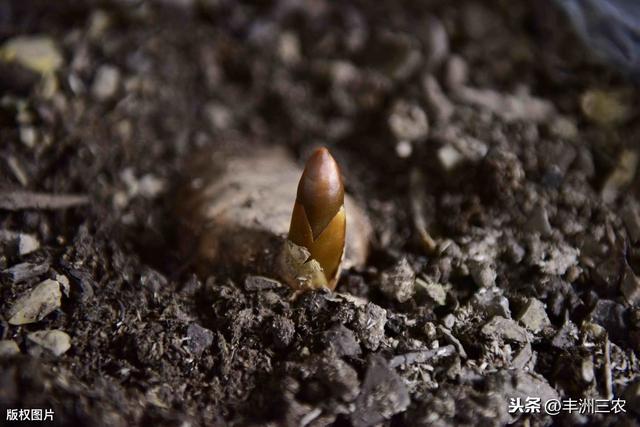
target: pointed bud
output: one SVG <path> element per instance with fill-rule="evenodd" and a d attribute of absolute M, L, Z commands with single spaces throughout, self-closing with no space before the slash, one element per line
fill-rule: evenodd
<path fill-rule="evenodd" d="M 344 187 L 341 174 L 338 165 L 327 149 L 323 147 L 315 151 L 308 160 L 298 186 L 297 196 L 294 206 L 288 238 L 295 244 L 307 248 L 312 259 L 316 260 L 322 268 L 330 288 L 335 289 L 345 248 L 346 218 L 344 207 Z"/>

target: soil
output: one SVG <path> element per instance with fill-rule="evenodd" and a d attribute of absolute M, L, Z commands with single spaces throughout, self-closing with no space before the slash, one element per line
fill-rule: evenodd
<path fill-rule="evenodd" d="M 0 268 L 0 349 L 0 409 L 15 408 L 53 408 L 55 425 L 91 426 L 166 425 L 416 426 L 439 425 L 637 425 L 640 402 L 637 353 L 640 349 L 640 215 L 635 171 L 639 133 L 637 88 L 590 58 L 559 12 L 547 2 L 349 1 L 263 1 L 245 4 L 222 0 L 90 1 L 11 0 L 0 4 L 0 43 L 21 35 L 45 35 L 62 56 L 62 64 L 44 77 L 14 62 L 0 62 Z M 367 209 L 376 233 L 366 268 L 344 271 L 336 291 L 296 295 L 277 281 L 212 264 L 209 275 L 196 275 L 192 259 L 179 250 L 183 245 L 175 202 L 197 151 L 282 146 L 302 162 L 319 143 L 327 146 L 342 166 L 348 191 Z M 626 399 L 626 412 L 614 415 L 563 413 L 558 415 L 509 413 L 509 400 L 514 399 Z M 18 301 L 48 278 L 63 292 L 58 303 L 28 324 L 11 322 Z M 31 333 L 58 329 L 70 337 L 70 348 L 49 349 Z"/>

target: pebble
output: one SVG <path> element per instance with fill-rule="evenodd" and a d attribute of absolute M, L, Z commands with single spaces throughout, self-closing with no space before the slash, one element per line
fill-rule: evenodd
<path fill-rule="evenodd" d="M 574 121 L 567 117 L 562 116 L 558 116 L 553 119 L 549 125 L 549 130 L 552 135 L 557 137 L 563 139 L 571 141 L 576 140 L 578 136 L 578 130 L 577 126 Z"/>
<path fill-rule="evenodd" d="M 68 334 L 61 330 L 48 330 L 44 331 L 37 331 L 27 335 L 28 340 L 40 347 L 49 351 L 57 357 L 65 353 L 71 346 L 71 340 Z"/>
<path fill-rule="evenodd" d="M 104 101 L 110 99 L 117 93 L 120 83 L 121 78 L 120 71 L 115 67 L 111 65 L 102 65 L 97 71 L 92 84 L 91 89 L 93 96 L 99 100 Z"/>
<path fill-rule="evenodd" d="M 357 356 L 361 354 L 361 349 L 353 331 L 341 324 L 331 328 L 323 334 L 323 341 L 327 347 L 332 348 L 335 353 L 339 357 L 347 356 L 352 357 Z"/>
<path fill-rule="evenodd" d="M 14 284 L 23 282 L 46 273 L 49 269 L 49 264 L 47 263 L 37 264 L 25 262 L 14 265 L 11 267 L 2 271 L 2 276 L 5 277 Z"/>
<path fill-rule="evenodd" d="M 537 205 L 530 214 L 529 220 L 527 221 L 526 228 L 528 231 L 540 233 L 541 236 L 548 236 L 552 234 L 552 228 L 548 217 L 548 213 L 545 207 L 541 205 Z"/>
<path fill-rule="evenodd" d="M 410 157 L 413 151 L 413 147 L 411 143 L 410 142 L 405 140 L 400 140 L 396 145 L 395 150 L 396 148 L 396 153 L 399 158 L 406 158 Z"/>
<path fill-rule="evenodd" d="M 535 260 L 535 264 L 539 267 L 540 271 L 546 274 L 561 276 L 565 274 L 570 267 L 577 265 L 578 261 L 579 250 L 565 244 L 555 244 L 545 245 L 541 258 Z"/>
<path fill-rule="evenodd" d="M 18 249 L 19 255 L 23 256 L 33 252 L 39 249 L 40 244 L 36 237 L 28 234 L 20 234 L 19 241 Z"/>
<path fill-rule="evenodd" d="M 393 299 L 401 303 L 405 302 L 413 297 L 415 290 L 415 273 L 409 264 L 406 258 L 402 258 L 395 266 L 382 272 L 380 278 L 380 289 L 388 298 Z"/>
<path fill-rule="evenodd" d="M 188 341 L 187 346 L 189 350 L 194 356 L 199 357 L 213 342 L 213 333 L 211 330 L 204 328 L 198 324 L 193 323 L 188 326 L 187 333 Z"/>
<path fill-rule="evenodd" d="M 511 317 L 511 313 L 508 299 L 499 293 L 488 290 L 482 293 L 482 291 L 475 293 L 471 300 L 471 305 L 477 310 L 484 314 L 486 317 L 499 316 L 510 319 Z"/>
<path fill-rule="evenodd" d="M 351 402 L 358 396 L 360 389 L 360 382 L 356 370 L 348 363 L 338 358 L 330 357 L 320 361 L 316 375 L 318 375 L 320 380 L 329 390 L 331 396 L 347 402 Z"/>
<path fill-rule="evenodd" d="M 0 60 L 7 62 L 16 62 L 25 67 L 40 74 L 49 74 L 60 68 L 63 63 L 63 58 L 57 46 L 51 38 L 41 35 L 33 35 L 29 36 L 17 36 L 6 41 L 0 48 Z"/>
<path fill-rule="evenodd" d="M 519 342 L 527 342 L 527 332 L 522 328 L 513 320 L 499 316 L 495 316 L 481 328 L 481 332 L 484 336 L 495 339 L 499 337 L 508 340 Z"/>
<path fill-rule="evenodd" d="M 446 301 L 446 291 L 443 286 L 444 285 L 431 281 L 427 281 L 420 279 L 416 279 L 416 285 L 425 290 L 426 294 L 435 302 L 439 305 L 445 305 Z"/>
<path fill-rule="evenodd" d="M 568 321 L 560 328 L 551 341 L 551 345 L 556 348 L 565 350 L 575 345 L 576 341 L 577 341 L 579 332 L 578 329 L 574 323 L 570 321 Z"/>
<path fill-rule="evenodd" d="M 15 341 L 11 340 L 0 340 L 0 358 L 6 357 L 10 357 L 21 352 L 18 346 Z"/>
<path fill-rule="evenodd" d="M 586 357 L 588 358 L 583 359 L 581 365 L 580 373 L 582 378 L 585 383 L 590 383 L 594 380 L 595 376 L 593 359 L 590 357 Z"/>
<path fill-rule="evenodd" d="M 411 401 L 408 390 L 403 380 L 393 369 L 389 368 L 387 361 L 381 355 L 372 355 L 369 359 L 367 368 L 360 393 L 355 402 L 356 408 L 351 417 L 353 427 L 366 427 L 380 424 L 384 421 L 389 419 L 395 414 L 404 411 L 409 405 Z"/>
<path fill-rule="evenodd" d="M 19 136 L 21 141 L 26 147 L 30 148 L 34 148 L 36 144 L 37 140 L 37 132 L 34 127 L 29 125 L 19 127 Z"/>
<path fill-rule="evenodd" d="M 495 285 L 495 281 L 497 277 L 497 273 L 490 263 L 482 261 L 470 260 L 467 264 L 472 277 L 475 283 L 479 286 L 483 288 L 489 288 Z"/>
<path fill-rule="evenodd" d="M 356 318 L 357 325 L 358 327 L 356 331 L 362 344 L 369 350 L 373 351 L 377 350 L 385 334 L 384 328 L 387 321 L 387 314 L 386 310 L 373 303 L 367 303 L 365 307 L 359 308 Z"/>
<path fill-rule="evenodd" d="M 530 298 L 520 313 L 518 317 L 519 322 L 528 329 L 535 333 L 550 325 L 550 321 L 546 313 L 544 304 L 536 298 Z"/>
<path fill-rule="evenodd" d="M 413 141 L 421 140 L 427 137 L 429 126 L 427 116 L 423 109 L 415 103 L 404 100 L 399 100 L 393 105 L 388 121 L 389 126 L 393 134 L 398 140 Z"/>
<path fill-rule="evenodd" d="M 437 157 L 442 168 L 447 172 L 452 170 L 465 160 L 465 158 L 463 154 L 450 144 L 446 144 L 439 148 L 437 152 Z"/>
<path fill-rule="evenodd" d="M 205 117 L 206 117 L 213 131 L 226 130 L 232 127 L 235 121 L 232 111 L 228 107 L 221 103 L 211 101 L 206 104 L 204 108 Z"/>
<path fill-rule="evenodd" d="M 629 104 L 623 92 L 619 91 L 595 89 L 588 89 L 582 96 L 580 100 L 580 105 L 583 113 L 587 119 L 600 126 L 609 127 L 620 125 L 630 117 L 631 109 Z"/>
<path fill-rule="evenodd" d="M 32 323 L 42 320 L 46 316 L 61 306 L 61 296 L 60 285 L 56 280 L 47 279 L 39 284 L 27 294 L 18 299 L 9 310 L 7 314 L 8 322 L 13 325 L 20 325 Z"/>

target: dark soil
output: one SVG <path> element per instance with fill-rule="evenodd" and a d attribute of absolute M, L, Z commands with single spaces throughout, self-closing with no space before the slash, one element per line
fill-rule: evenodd
<path fill-rule="evenodd" d="M 559 12 L 546 2 L 352 1 L 261 1 L 246 5 L 224 0 L 104 1 L 12 0 L 0 3 L 0 43 L 22 34 L 45 35 L 53 40 L 65 59 L 54 75 L 44 78 L 13 63 L 0 62 L 0 230 L 0 258 L 0 340 L 14 340 L 21 352 L 0 357 L 0 419 L 5 420 L 5 408 L 53 408 L 57 425 L 191 425 L 392 426 L 463 425 L 636 425 L 639 408 L 640 294 L 640 217 L 634 161 L 640 132 L 637 90 L 605 67 L 591 62 Z M 191 258 L 184 255 L 175 203 L 194 152 L 228 146 L 282 145 L 301 161 L 318 143 L 328 146 L 343 168 L 349 192 L 368 209 L 377 235 L 367 269 L 343 272 L 337 293 L 315 292 L 295 297 L 283 285 L 236 270 L 211 269 L 211 276 L 196 277 Z M 510 397 L 627 399 L 626 414 L 508 414 Z M 48 277 L 63 282 L 69 280 L 59 307 L 38 322 L 10 326 L 8 313 L 18 299 Z M 34 331 L 59 329 L 71 336 L 71 347 L 57 358 L 27 337 Z M 120 72 L 113 92 L 96 90 L 99 72 L 113 66 Z M 613 118 L 584 100 L 594 94 L 617 103 Z M 20 254 L 25 233 L 37 238 L 39 249 Z M 33 193 L 85 195 L 89 199 L 36 198 Z"/>

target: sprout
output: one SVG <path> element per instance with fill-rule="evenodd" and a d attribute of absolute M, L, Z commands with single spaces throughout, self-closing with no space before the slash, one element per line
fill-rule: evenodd
<path fill-rule="evenodd" d="M 307 162 L 299 183 L 291 220 L 288 238 L 292 243 L 305 248 L 309 253 L 309 260 L 315 260 L 321 268 L 328 288 L 333 290 L 337 283 L 345 250 L 346 222 L 346 217 L 344 205 L 344 185 L 338 165 L 327 149 L 323 147 L 316 150 Z M 324 281 L 320 280 L 315 283 L 325 287 Z"/>

